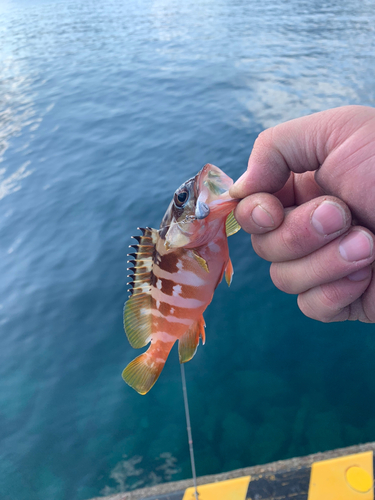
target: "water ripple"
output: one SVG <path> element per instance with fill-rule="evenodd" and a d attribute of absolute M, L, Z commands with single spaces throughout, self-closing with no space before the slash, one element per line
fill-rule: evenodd
<path fill-rule="evenodd" d="M 375 106 L 375 13 L 372 0 L 274 0 L 267 2 L 236 0 L 196 0 L 94 1 L 17 0 L 0 3 L 0 343 L 0 374 L 4 390 L 0 391 L 0 498 L 78 500 L 190 476 L 178 358 L 174 350 L 158 383 L 144 399 L 124 385 L 120 373 L 133 356 L 122 328 L 122 309 L 126 294 L 126 253 L 136 226 L 158 226 L 174 190 L 208 161 L 225 169 L 233 178 L 243 173 L 254 140 L 264 127 L 322 109 L 351 103 Z M 230 290 L 219 286 L 206 314 L 207 342 L 187 368 L 198 475 L 203 475 L 375 439 L 375 408 L 373 366 L 375 342 L 371 325 L 319 325 L 299 314 L 294 299 L 275 290 L 269 277 L 269 265 L 256 258 L 246 234 L 233 235 L 229 244 L 236 275 Z"/>

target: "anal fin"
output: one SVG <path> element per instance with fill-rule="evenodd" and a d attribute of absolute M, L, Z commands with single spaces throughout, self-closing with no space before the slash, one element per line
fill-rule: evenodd
<path fill-rule="evenodd" d="M 205 344 L 205 323 L 202 315 L 189 329 L 179 340 L 178 351 L 179 349 L 179 357 L 180 363 L 184 363 L 191 360 L 195 354 L 199 343 L 199 339 L 202 338 L 202 343 Z"/>
<path fill-rule="evenodd" d="M 206 344 L 205 343 L 206 338 L 205 335 L 205 327 L 206 325 L 204 320 L 203 315 L 202 315 L 199 321 L 200 333 L 200 337 L 202 340 L 202 345 Z"/>

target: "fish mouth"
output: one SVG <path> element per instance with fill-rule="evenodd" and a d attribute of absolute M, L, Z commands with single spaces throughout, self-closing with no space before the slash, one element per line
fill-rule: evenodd
<path fill-rule="evenodd" d="M 198 187 L 200 192 L 205 188 L 210 191 L 213 195 L 220 196 L 224 193 L 228 191 L 233 184 L 233 180 L 227 175 L 219 168 L 214 165 L 207 163 L 201 170 L 197 175 Z"/>
<path fill-rule="evenodd" d="M 204 219 L 211 213 L 224 210 L 229 209 L 228 213 L 236 206 L 239 200 L 232 198 L 229 194 L 229 190 L 234 181 L 219 168 L 211 164 L 206 164 L 197 175 L 196 180 L 196 184 L 198 195 L 196 206 L 195 215 L 197 219 Z"/>

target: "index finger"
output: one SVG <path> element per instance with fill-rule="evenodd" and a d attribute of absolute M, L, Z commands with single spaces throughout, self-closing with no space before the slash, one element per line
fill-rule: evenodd
<path fill-rule="evenodd" d="M 257 192 L 263 192 L 274 193 L 282 188 L 288 179 L 291 172 L 300 173 L 318 170 L 324 163 L 328 157 L 358 126 L 359 118 L 366 110 L 361 106 L 347 106 L 318 113 L 286 122 L 266 130 L 260 134 L 255 142 L 254 147 L 249 159 L 247 171 L 237 180 L 230 190 L 231 197 L 241 198 Z"/>

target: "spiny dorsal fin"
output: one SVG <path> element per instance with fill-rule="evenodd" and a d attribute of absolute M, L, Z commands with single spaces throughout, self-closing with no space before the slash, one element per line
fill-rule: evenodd
<path fill-rule="evenodd" d="M 241 227 L 236 220 L 234 216 L 234 212 L 232 211 L 227 217 L 225 226 L 227 238 L 228 237 L 238 232 L 241 228 Z"/>
<path fill-rule="evenodd" d="M 152 269 L 153 265 L 154 250 L 158 235 L 158 231 L 150 228 L 141 229 L 143 235 L 134 237 L 139 243 L 135 246 L 137 252 L 129 255 L 133 257 L 130 262 L 131 266 L 129 270 L 132 274 L 129 275 L 131 296 L 125 305 L 123 318 L 125 331 L 132 348 L 140 348 L 146 345 L 151 339 L 151 294 L 153 275 Z"/>
<path fill-rule="evenodd" d="M 127 262 L 132 265 L 128 270 L 132 272 L 128 276 L 131 280 L 131 286 L 130 291 L 132 295 L 143 293 L 147 293 L 152 281 L 152 273 L 154 250 L 158 235 L 158 231 L 151 228 L 139 228 L 144 234 L 132 237 L 138 241 L 138 245 L 130 245 L 136 249 L 136 252 L 128 255 L 134 258 Z"/>
<path fill-rule="evenodd" d="M 192 325 L 189 329 L 179 340 L 178 348 L 179 352 L 179 357 L 180 363 L 184 363 L 192 359 L 197 349 L 199 342 L 199 338 L 202 338 L 202 343 L 205 344 L 205 332 L 204 327 L 205 325 L 204 320 L 202 315 L 199 320 Z"/>

